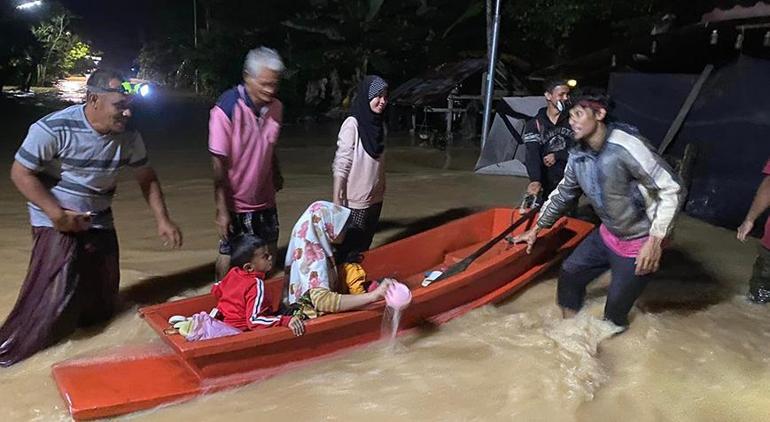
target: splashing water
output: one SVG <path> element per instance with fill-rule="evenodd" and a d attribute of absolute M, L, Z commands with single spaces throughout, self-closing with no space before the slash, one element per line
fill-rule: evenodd
<path fill-rule="evenodd" d="M 601 362 L 597 356 L 600 343 L 618 333 L 622 332 L 623 328 L 615 325 L 610 322 L 598 319 L 583 312 L 571 319 L 557 319 L 543 327 L 543 335 L 553 341 L 553 345 L 560 355 L 561 367 L 564 372 L 563 382 L 567 388 L 567 397 L 587 401 L 592 400 L 596 392 L 609 378 Z"/>
<path fill-rule="evenodd" d="M 546 306 L 529 312 L 507 314 L 494 307 L 480 308 L 459 319 L 442 326 L 442 334 L 453 338 L 454 343 L 467 347 L 471 345 L 476 360 L 494 360 L 499 367 L 499 377 L 506 379 L 506 374 L 514 375 L 513 379 L 519 379 L 520 374 L 538 374 L 537 378 L 528 378 L 526 382 L 501 383 L 499 387 L 507 391 L 506 401 L 513 407 L 527 413 L 522 406 L 527 407 L 532 399 L 560 402 L 575 409 L 583 403 L 592 401 L 597 391 L 609 381 L 609 374 L 599 350 L 602 343 L 621 331 L 621 327 L 600 319 L 585 311 L 570 319 L 562 319 L 560 312 L 555 306 Z M 448 354 L 437 344 L 429 344 L 445 339 L 434 336 L 424 342 L 436 354 Z"/>

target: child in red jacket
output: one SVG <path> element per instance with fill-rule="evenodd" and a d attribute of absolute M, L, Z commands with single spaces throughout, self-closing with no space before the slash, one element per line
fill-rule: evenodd
<path fill-rule="evenodd" d="M 300 316 L 279 315 L 278 310 L 272 308 L 272 299 L 266 289 L 264 280 L 267 274 L 272 268 L 272 258 L 266 243 L 261 239 L 252 235 L 243 235 L 238 237 L 231 242 L 232 251 L 230 264 L 231 268 L 224 278 L 213 286 L 211 292 L 218 299 L 217 308 L 222 315 L 224 322 L 233 327 L 243 330 L 252 330 L 278 326 L 289 327 L 296 336 L 304 334 L 304 325 Z"/>

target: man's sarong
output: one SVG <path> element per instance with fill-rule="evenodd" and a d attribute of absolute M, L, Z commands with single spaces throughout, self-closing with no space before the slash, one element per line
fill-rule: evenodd
<path fill-rule="evenodd" d="M 93 230 L 76 234 L 65 234 L 48 227 L 33 227 L 33 246 L 28 272 L 15 305 L 0 330 L 0 366 L 10 366 L 30 356 L 70 334 L 79 326 L 90 325 L 106 321 L 114 314 L 117 298 L 119 279 L 118 241 L 114 230 Z"/>

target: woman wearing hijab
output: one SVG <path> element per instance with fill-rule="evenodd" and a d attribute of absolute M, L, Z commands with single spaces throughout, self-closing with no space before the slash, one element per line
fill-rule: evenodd
<path fill-rule="evenodd" d="M 287 296 L 288 304 L 300 309 L 304 319 L 313 318 L 324 313 L 353 310 L 382 298 L 391 281 L 386 279 L 370 292 L 354 295 L 338 293 L 337 276 L 332 245 L 340 242 L 344 239 L 351 210 L 325 201 L 316 201 L 307 208 L 294 225 L 288 247 L 285 262 L 288 279 L 288 289 Z"/>
<path fill-rule="evenodd" d="M 387 82 L 378 76 L 365 76 L 359 85 L 357 94 L 351 108 L 351 115 L 343 122 L 338 136 L 337 149 L 332 167 L 334 178 L 333 200 L 335 204 L 349 208 L 351 212 L 345 241 L 338 248 L 337 255 L 342 262 L 356 262 L 359 254 L 369 249 L 380 217 L 385 188 L 383 126 L 383 113 L 388 102 Z"/>

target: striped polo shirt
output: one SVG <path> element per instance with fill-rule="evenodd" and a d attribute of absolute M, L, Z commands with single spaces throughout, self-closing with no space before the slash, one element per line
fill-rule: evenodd
<path fill-rule="evenodd" d="M 81 212 L 93 212 L 92 227 L 107 229 L 114 227 L 110 210 L 112 199 L 115 193 L 119 170 L 125 166 L 138 167 L 148 164 L 147 153 L 141 137 L 137 131 L 103 135 L 94 130 L 86 118 L 83 105 L 75 105 L 45 116 L 31 125 L 28 134 L 15 156 L 15 160 L 25 167 L 36 172 L 43 183 L 64 209 Z M 52 222 L 42 210 L 32 203 L 28 203 L 31 226 L 53 227 Z"/>

